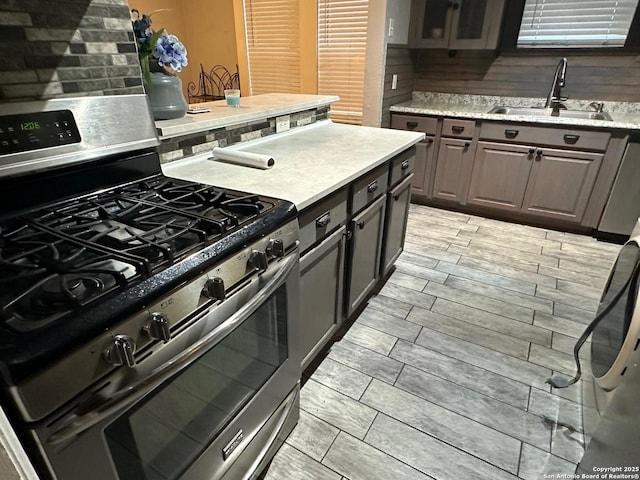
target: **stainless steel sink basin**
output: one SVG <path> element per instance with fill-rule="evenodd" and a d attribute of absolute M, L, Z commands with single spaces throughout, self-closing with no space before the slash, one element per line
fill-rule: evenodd
<path fill-rule="evenodd" d="M 612 120 L 610 116 L 604 112 L 597 112 L 578 110 L 566 110 L 564 109 L 554 110 L 550 108 L 534 107 L 517 107 L 495 106 L 487 113 L 511 115 L 518 115 L 540 117 L 548 117 L 557 116 L 561 118 L 591 119 L 596 120 Z"/>

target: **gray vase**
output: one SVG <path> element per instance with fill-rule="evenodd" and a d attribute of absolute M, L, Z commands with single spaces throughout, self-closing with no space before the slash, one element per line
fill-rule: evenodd
<path fill-rule="evenodd" d="M 161 120 L 181 118 L 186 114 L 188 107 L 182 92 L 182 81 L 176 76 L 166 75 L 162 73 L 152 73 L 150 74 L 151 80 L 151 86 L 145 80 L 145 89 L 148 96 L 152 112 L 155 120 Z"/>

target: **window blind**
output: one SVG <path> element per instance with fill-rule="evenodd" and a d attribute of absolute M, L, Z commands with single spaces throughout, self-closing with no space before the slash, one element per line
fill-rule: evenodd
<path fill-rule="evenodd" d="M 298 0 L 244 0 L 249 73 L 250 95 L 269 93 L 301 93 L 300 59 L 299 10 Z"/>
<path fill-rule="evenodd" d="M 362 123 L 365 61 L 367 34 L 369 0 L 318 0 L 318 94 L 339 95 L 341 101 L 331 104 L 331 117 L 333 121 L 358 125 Z"/>
<path fill-rule="evenodd" d="M 517 44 L 518 47 L 559 47 L 620 47 L 624 44 L 639 0 L 611 0 L 607 1 L 593 0 L 527 0 L 524 11 Z"/>

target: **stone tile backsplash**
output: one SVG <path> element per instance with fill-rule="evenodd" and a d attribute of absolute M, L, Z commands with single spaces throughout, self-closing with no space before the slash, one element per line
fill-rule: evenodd
<path fill-rule="evenodd" d="M 31 100 L 73 96 L 144 93 L 136 48 L 131 27 L 130 14 L 127 0 L 60 0 L 53 2 L 45 0 L 1 0 L 0 5 L 0 37 L 3 43 L 3 54 L 0 58 L 0 101 Z"/>
<path fill-rule="evenodd" d="M 166 163 L 211 150 L 215 147 L 225 147 L 238 143 L 272 135 L 276 133 L 276 116 L 248 123 L 219 128 L 203 132 L 165 139 L 158 148 L 161 163 Z M 329 105 L 290 114 L 290 125 L 291 129 L 328 119 Z"/>

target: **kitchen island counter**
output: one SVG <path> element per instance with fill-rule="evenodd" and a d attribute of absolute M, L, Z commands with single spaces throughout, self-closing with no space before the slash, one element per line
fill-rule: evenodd
<path fill-rule="evenodd" d="M 229 107 L 224 100 L 194 104 L 194 107 L 208 108 L 210 112 L 194 114 L 188 114 L 181 118 L 176 119 L 156 121 L 157 133 L 161 140 L 183 135 L 196 133 L 222 127 L 228 127 L 276 116 L 289 114 L 330 104 L 339 100 L 337 96 L 331 95 L 290 94 L 283 93 L 266 94 L 241 97 L 240 106 L 236 108 Z"/>
<path fill-rule="evenodd" d="M 263 170 L 214 161 L 210 152 L 162 165 L 165 175 L 221 187 L 281 198 L 293 202 L 300 211 L 342 187 L 425 138 L 423 133 L 339 124 L 327 120 L 311 125 L 261 139 L 238 144 L 227 149 L 268 155 L 274 158 L 275 164 L 272 169 Z"/>

